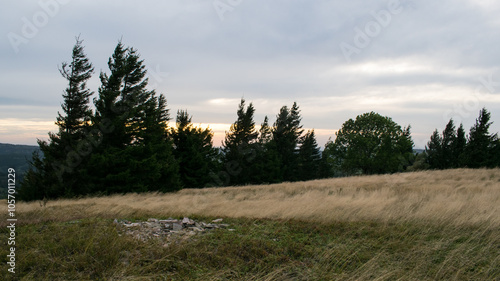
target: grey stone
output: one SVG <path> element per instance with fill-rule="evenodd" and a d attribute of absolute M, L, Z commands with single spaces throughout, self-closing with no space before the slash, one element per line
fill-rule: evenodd
<path fill-rule="evenodd" d="M 178 222 L 174 222 L 173 225 L 172 230 L 175 231 L 179 231 L 183 229 L 183 228 L 182 224 Z"/>
<path fill-rule="evenodd" d="M 222 228 L 227 229 L 230 224 L 219 224 L 215 223 L 223 220 L 219 219 L 214 220 L 210 223 L 200 222 L 192 220 L 185 216 L 182 220 L 179 220 L 170 218 L 166 220 L 159 220 L 155 218 L 150 218 L 146 221 L 137 222 L 131 223 L 130 221 L 114 219 L 113 223 L 116 224 L 120 231 L 119 235 L 125 234 L 134 237 L 134 238 L 145 242 L 150 239 L 164 239 L 163 245 L 171 245 L 173 238 L 177 243 L 195 235 L 201 233 L 214 229 Z M 234 229 L 228 229 L 228 231 L 234 231 Z"/>
<path fill-rule="evenodd" d="M 195 224 L 193 220 L 189 219 L 188 217 L 184 217 L 182 221 L 182 224 L 187 225 L 193 225 Z"/>

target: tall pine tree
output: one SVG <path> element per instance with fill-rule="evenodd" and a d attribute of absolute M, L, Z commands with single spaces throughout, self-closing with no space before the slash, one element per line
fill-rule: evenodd
<path fill-rule="evenodd" d="M 425 152 L 427 156 L 426 160 L 429 165 L 429 168 L 434 169 L 440 169 L 442 165 L 441 164 L 442 146 L 441 148 L 442 140 L 441 136 L 439 133 L 437 129 L 433 132 L 433 133 L 430 139 L 425 148 Z"/>
<path fill-rule="evenodd" d="M 497 134 L 489 134 L 489 128 L 493 122 L 490 122 L 491 115 L 484 107 L 480 112 L 476 122 L 470 130 L 468 142 L 466 148 L 466 163 L 469 168 L 492 167 L 496 166 L 491 153 L 495 150 L 495 145 L 498 141 L 498 137 Z"/>
<path fill-rule="evenodd" d="M 289 110 L 287 106 L 283 106 L 277 116 L 272 133 L 273 133 L 273 138 L 274 146 L 276 149 L 280 158 L 281 173 L 280 180 L 287 181 L 293 181 L 298 180 L 298 146 L 300 138 L 303 132 L 299 107 L 295 101 L 292 107 Z"/>
<path fill-rule="evenodd" d="M 254 162 L 253 168 L 254 172 L 252 176 L 252 183 L 260 184 L 263 183 L 275 183 L 279 181 L 280 177 L 280 164 L 279 157 L 273 138 L 272 129 L 269 125 L 269 121 L 267 116 L 266 116 L 259 130 L 259 134 L 256 152 L 256 158 Z"/>
<path fill-rule="evenodd" d="M 457 161 L 457 156 L 455 150 L 455 144 L 457 140 L 457 136 L 456 136 L 454 123 L 452 119 L 450 119 L 443 132 L 442 135 L 440 162 L 441 169 L 448 169 L 453 167 Z"/>
<path fill-rule="evenodd" d="M 173 140 L 174 148 L 174 154 L 179 166 L 179 172 L 182 184 L 184 188 L 202 188 L 206 186 L 210 183 L 211 179 L 209 175 L 211 171 L 215 169 L 215 161 L 216 151 L 213 147 L 213 133 L 209 128 L 205 129 L 194 127 L 192 123 L 192 119 L 186 111 L 181 110 L 177 112 L 176 127 L 171 129 L 170 133 Z"/>
<path fill-rule="evenodd" d="M 92 112 L 89 106 L 89 98 L 93 94 L 87 87 L 87 82 L 91 77 L 94 69 L 84 53 L 83 40 L 77 39 L 72 51 L 72 59 L 70 63 L 64 62 L 60 69 L 60 73 L 68 82 L 68 86 L 63 94 L 62 113 L 58 112 L 57 123 L 58 133 L 49 133 L 49 141 L 38 140 L 42 155 L 34 154 L 31 163 L 32 167 L 27 173 L 24 181 L 20 189 L 21 197 L 27 200 L 77 195 L 82 193 L 81 176 L 79 172 L 84 166 L 89 154 L 92 149 L 90 143 L 85 140 L 89 130 L 90 120 Z"/>
<path fill-rule="evenodd" d="M 166 99 L 161 95 L 157 97 L 155 91 L 147 89 L 148 81 L 144 64 L 136 50 L 132 48 L 125 48 L 120 41 L 116 47 L 113 54 L 108 63 L 110 74 L 100 73 L 101 85 L 98 98 L 93 100 L 97 111 L 93 119 L 94 127 L 99 129 L 101 133 L 101 140 L 97 151 L 91 157 L 91 169 L 87 172 L 91 179 L 89 189 L 93 193 L 108 193 L 140 192 L 152 190 L 158 190 L 163 192 L 175 190 L 180 188 L 177 164 L 172 153 L 172 145 L 167 133 L 167 124 L 169 117 L 166 107 Z"/>
<path fill-rule="evenodd" d="M 322 156 L 316 140 L 314 130 L 310 130 L 302 137 L 300 141 L 299 156 L 299 180 L 311 180 L 320 177 L 321 160 Z"/>
<path fill-rule="evenodd" d="M 237 120 L 230 126 L 230 131 L 226 133 L 225 139 L 223 143 L 223 148 L 225 168 L 230 177 L 230 183 L 238 185 L 252 183 L 253 167 L 256 156 L 256 145 L 258 134 L 255 127 L 254 116 L 255 110 L 251 102 L 246 108 L 245 105 L 245 100 L 241 98 L 237 113 Z"/>
<path fill-rule="evenodd" d="M 453 168 L 457 168 L 464 167 L 465 163 L 465 150 L 467 145 L 467 141 L 465 131 L 462 124 L 461 123 L 457 130 L 455 141 L 453 145 L 454 157 L 454 163 Z"/>

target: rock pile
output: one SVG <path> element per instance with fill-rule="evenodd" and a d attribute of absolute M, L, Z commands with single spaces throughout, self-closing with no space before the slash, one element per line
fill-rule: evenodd
<path fill-rule="evenodd" d="M 151 218 L 146 221 L 132 222 L 125 220 L 121 220 L 115 219 L 114 222 L 118 227 L 120 232 L 133 237 L 139 240 L 144 241 L 154 238 L 166 239 L 167 243 L 163 246 L 167 246 L 173 238 L 179 238 L 183 240 L 200 233 L 215 229 L 227 229 L 232 232 L 235 229 L 228 229 L 229 225 L 227 224 L 222 224 L 222 219 L 218 219 L 214 220 L 210 223 L 200 222 L 195 221 L 185 216 L 182 220 L 170 218 L 163 220 Z"/>

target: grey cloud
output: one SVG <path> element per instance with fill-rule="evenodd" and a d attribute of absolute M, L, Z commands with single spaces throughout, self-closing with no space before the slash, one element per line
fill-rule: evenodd
<path fill-rule="evenodd" d="M 274 118 L 280 105 L 289 105 L 295 100 L 303 103 L 304 123 L 311 127 L 336 130 L 346 120 L 368 109 L 395 116 L 404 123 L 411 120 L 416 134 L 424 134 L 445 123 L 442 112 L 463 104 L 464 100 L 446 98 L 453 90 L 460 89 L 460 95 L 474 97 L 473 89 L 478 85 L 477 78 L 492 72 L 494 81 L 500 81 L 500 55 L 497 49 L 500 33 L 498 15 L 500 5 L 491 1 L 422 1 L 400 0 L 402 12 L 391 16 L 391 22 L 347 63 L 339 46 L 343 41 L 352 45 L 357 28 L 363 30 L 368 23 L 375 20 L 373 14 L 386 9 L 389 1 L 302 1 L 296 0 L 263 1 L 243 1 L 224 14 L 224 21 L 220 18 L 211 1 L 198 0 L 176 1 L 71 1 L 59 9 L 28 43 L 19 45 L 19 54 L 14 53 L 6 34 L 20 31 L 25 17 L 29 19 L 42 8 L 35 2 L 7 1 L 0 13 L 1 51 L 0 80 L 0 102 L 27 106 L 40 105 L 40 116 L 47 116 L 47 109 L 60 105 L 65 82 L 56 69 L 61 62 L 69 60 L 75 36 L 81 34 L 88 55 L 97 70 L 89 85 L 96 92 L 99 85 L 98 75 L 100 71 L 108 72 L 106 63 L 118 40 L 123 37 L 123 43 L 138 49 L 150 70 L 169 74 L 160 81 L 152 81 L 158 91 L 166 95 L 173 115 L 177 109 L 186 109 L 201 122 L 232 123 L 237 105 L 216 107 L 208 102 L 215 99 L 238 99 L 244 96 L 249 101 L 255 100 L 259 119 L 266 115 Z M 396 93 L 413 91 L 422 95 L 428 89 L 442 91 L 442 98 L 427 106 L 424 102 L 399 100 Z M 406 64 L 417 68 L 400 72 L 387 70 L 388 64 Z M 473 107 L 464 121 L 472 124 L 477 114 Z M 497 101 L 488 104 L 494 119 L 499 106 Z M 375 96 L 383 103 L 359 104 Z M 8 111 L 9 116 L 19 118 L 14 111 Z M 56 109 L 48 119 L 55 121 Z M 368 65 L 372 72 L 359 70 Z M 485 101 L 481 96 L 477 106 L 483 105 Z M 38 110 L 30 107 L 26 112 Z M 498 86 L 493 94 L 500 93 Z"/>

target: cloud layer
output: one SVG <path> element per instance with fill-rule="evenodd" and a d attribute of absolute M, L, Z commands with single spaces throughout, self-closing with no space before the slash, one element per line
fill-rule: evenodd
<path fill-rule="evenodd" d="M 99 85 L 98 76 L 100 71 L 108 72 L 106 63 L 118 40 L 139 50 L 149 70 L 151 86 L 167 96 L 172 115 L 179 109 L 187 109 L 195 122 L 210 124 L 228 124 L 234 122 L 239 98 L 243 97 L 256 106 L 256 122 L 260 123 L 267 114 L 272 122 L 280 107 L 297 101 L 302 110 L 304 127 L 321 131 L 319 142 L 323 144 L 348 119 L 368 111 L 374 111 L 390 117 L 403 126 L 411 124 L 416 147 L 423 148 L 434 129 L 442 130 L 450 117 L 470 128 L 484 105 L 492 112 L 494 133 L 500 129 L 500 54 L 497 47 L 500 39 L 499 3 L 491 0 L 417 1 L 406 0 L 366 1 L 231 0 L 155 1 L 95 1 L 42 0 L 35 2 L 7 1 L 0 12 L 1 51 L 0 80 L 0 141 L 34 144 L 40 132 L 27 125 L 12 129 L 13 124 L 46 124 L 37 128 L 49 130 L 60 108 L 65 82 L 58 72 L 58 65 L 69 60 L 75 36 L 82 35 L 88 56 L 97 70 L 89 85 L 96 92 Z"/>

